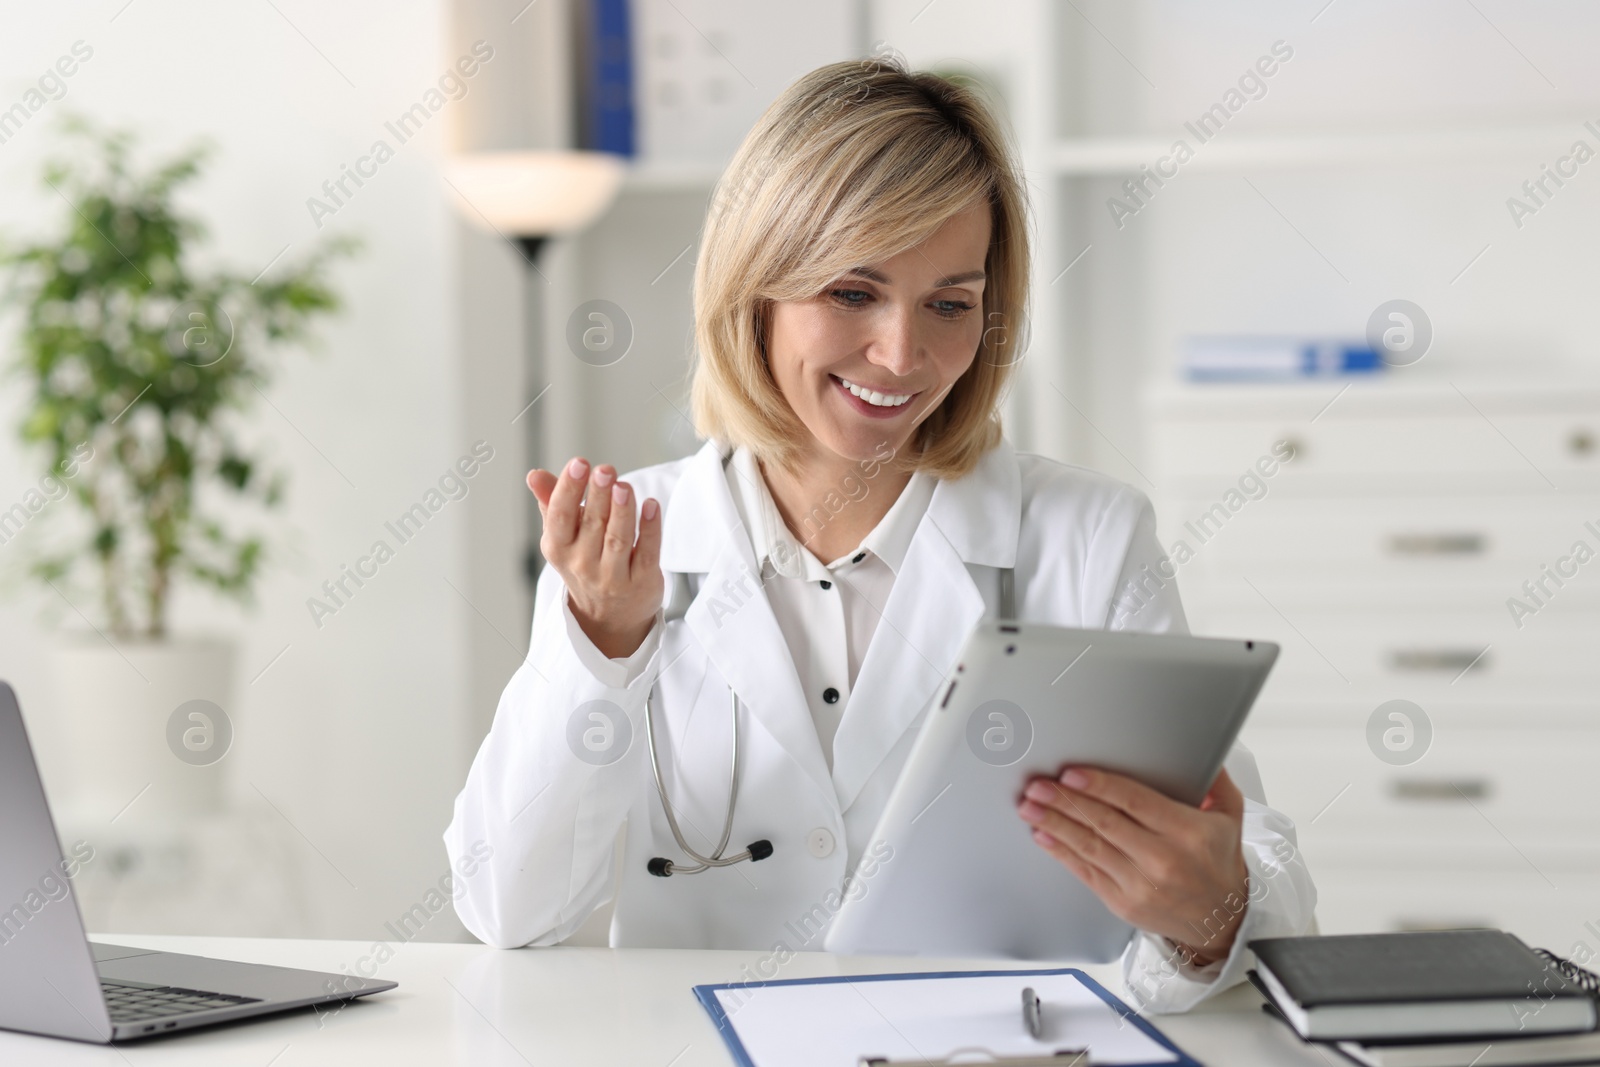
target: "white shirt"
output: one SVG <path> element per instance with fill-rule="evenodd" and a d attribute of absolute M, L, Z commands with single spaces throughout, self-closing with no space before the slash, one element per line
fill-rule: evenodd
<path fill-rule="evenodd" d="M 884 516 L 856 548 L 825 564 L 787 528 L 751 451 L 739 447 L 727 463 L 727 478 L 741 517 L 750 534 L 762 585 L 794 661 L 830 771 L 833 766 L 833 742 L 862 662 L 907 549 L 933 493 L 935 478 L 917 470 Z M 886 475 L 881 464 L 873 463 L 871 476 L 852 473 L 849 484 L 827 495 L 810 512 L 817 524 L 805 523 L 806 540 L 813 540 L 827 522 L 875 492 Z"/>
<path fill-rule="evenodd" d="M 933 493 L 937 479 L 917 470 L 885 515 L 857 547 L 824 565 L 789 529 L 778 510 L 752 451 L 741 446 L 728 458 L 725 477 L 751 541 L 765 594 L 779 623 L 802 686 L 830 771 L 832 767 L 834 738 L 896 574 Z M 607 659 L 592 643 L 564 603 L 563 611 L 575 651 L 601 683 L 621 687 L 631 684 L 659 646 L 662 613 L 638 650 L 629 656 Z M 809 541 L 826 521 L 875 491 L 884 473 L 883 465 L 871 462 L 813 508 L 816 525 L 806 524 Z"/>

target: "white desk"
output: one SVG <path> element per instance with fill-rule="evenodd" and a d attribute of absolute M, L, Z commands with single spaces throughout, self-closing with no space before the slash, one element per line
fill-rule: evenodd
<path fill-rule="evenodd" d="M 732 1063 L 723 1042 L 690 990 L 693 984 L 742 980 L 740 969 L 763 958 L 760 952 L 677 950 L 621 950 L 561 947 L 504 951 L 477 945 L 414 943 L 391 945 L 396 955 L 378 973 L 401 984 L 320 1019 L 310 1009 L 111 1048 L 0 1031 L 0 1064 L 23 1066 L 66 1064 L 103 1065 L 189 1064 L 206 1067 L 310 1067 L 314 1065 L 404 1065 L 492 1067 L 625 1064 L 629 1067 L 727 1067 Z M 1208 1067 L 1327 1067 L 1324 1060 L 1259 1011 L 1259 996 L 1245 985 L 1186 1015 L 1155 1017 L 1156 1025 Z M 94 935 L 97 941 L 336 972 L 370 954 L 370 942 Z M 983 969 L 980 963 L 850 957 L 802 952 L 781 969 L 777 978 L 932 969 Z M 1115 993 L 1121 987 L 1115 966 L 1084 968 Z"/>

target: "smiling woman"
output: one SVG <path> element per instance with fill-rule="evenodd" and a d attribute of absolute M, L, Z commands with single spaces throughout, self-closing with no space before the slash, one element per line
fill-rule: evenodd
<path fill-rule="evenodd" d="M 508 685 L 445 836 L 453 857 L 491 841 L 497 858 L 455 904 L 466 928 L 495 945 L 553 944 L 571 935 L 600 904 L 614 898 L 613 946 L 817 949 L 838 902 L 871 869 L 875 828 L 968 635 L 987 613 L 1063 627 L 1185 632 L 1175 581 L 1132 608 L 1140 577 L 1163 560 L 1148 499 L 1107 476 L 1016 450 L 1002 434 L 998 405 L 1025 343 L 1030 248 L 1024 187 L 999 118 L 969 89 L 886 56 L 819 67 L 786 89 L 751 130 L 720 181 L 707 216 L 695 277 L 694 422 L 707 443 L 695 455 L 628 474 L 581 458 L 527 475 L 543 516 L 541 572 L 528 657 Z M 1288 820 L 1266 806 L 1252 756 L 1236 746 L 1201 806 L 1193 808 L 1108 769 L 1061 767 L 1016 784 L 1015 849 L 1043 849 L 1138 931 L 1123 958 L 1141 1007 L 1173 1011 L 1243 978 L 1250 937 L 1304 933 L 1315 897 Z M 599 748 L 576 746 L 599 707 L 608 726 Z M 962 893 L 960 862 L 928 893 Z M 839 494 L 871 468 L 872 490 Z M 622 867 L 612 861 L 624 828 Z"/>

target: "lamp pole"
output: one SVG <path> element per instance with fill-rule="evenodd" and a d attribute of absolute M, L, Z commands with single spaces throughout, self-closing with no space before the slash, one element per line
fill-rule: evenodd
<path fill-rule="evenodd" d="M 526 379 L 529 384 L 530 402 L 546 387 L 547 368 L 544 350 L 545 302 L 537 265 L 539 256 L 548 239 L 543 235 L 519 235 L 515 239 L 526 263 L 523 273 L 526 333 L 525 348 Z M 538 501 L 529 492 L 528 541 L 524 554 L 524 575 L 531 589 L 536 587 L 544 563 L 539 546 L 542 522 Z M 543 431 L 544 421 L 539 403 L 532 403 L 523 415 L 526 453 L 532 467 L 540 467 L 544 449 Z"/>

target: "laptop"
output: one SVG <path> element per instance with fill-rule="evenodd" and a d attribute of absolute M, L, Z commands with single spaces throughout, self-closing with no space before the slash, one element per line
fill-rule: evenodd
<path fill-rule="evenodd" d="M 95 943 L 88 941 L 69 877 L 77 868 L 62 852 L 14 691 L 0 681 L 0 1028 L 99 1043 L 121 1042 L 317 1004 L 348 1000 L 397 987 L 395 982 Z"/>

